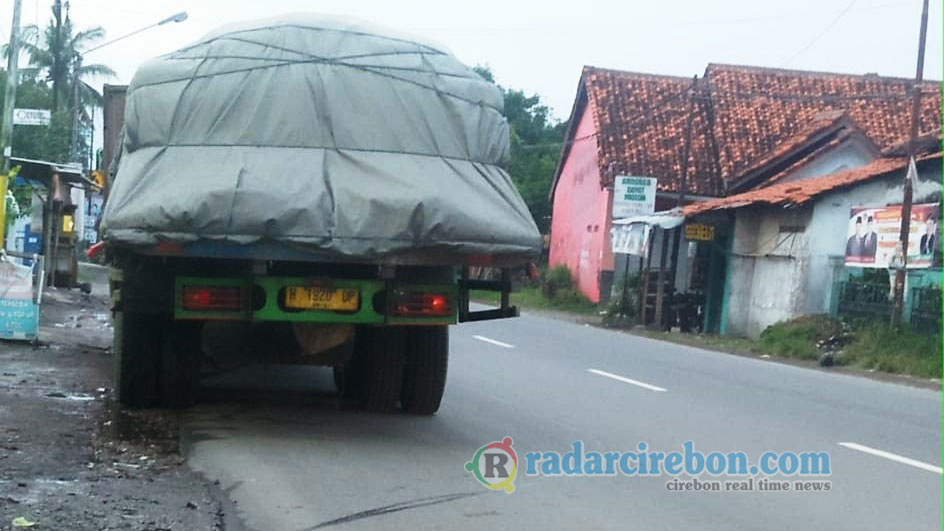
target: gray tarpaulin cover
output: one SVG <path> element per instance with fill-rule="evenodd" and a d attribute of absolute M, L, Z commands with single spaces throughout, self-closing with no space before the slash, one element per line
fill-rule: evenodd
<path fill-rule="evenodd" d="M 439 256 L 462 262 L 469 255 L 531 256 L 540 249 L 540 235 L 504 168 L 509 158 L 508 127 L 499 90 L 466 67 L 442 47 L 349 20 L 306 15 L 285 16 L 227 26 L 178 51 L 147 62 L 137 72 L 129 88 L 117 172 L 104 214 L 103 229 L 106 241 L 133 245 L 210 240 L 239 244 L 278 241 L 323 256 L 395 261 L 410 256 Z"/>

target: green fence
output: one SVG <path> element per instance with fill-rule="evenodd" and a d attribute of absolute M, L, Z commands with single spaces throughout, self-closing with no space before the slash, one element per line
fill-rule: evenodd
<path fill-rule="evenodd" d="M 857 281 L 840 282 L 839 295 L 838 314 L 853 317 L 871 317 L 890 316 L 891 304 L 888 298 L 889 290 L 887 286 L 879 284 Z"/>
<path fill-rule="evenodd" d="M 942 319 L 941 309 L 942 299 L 942 292 L 940 288 L 934 287 L 922 287 L 912 289 L 912 299 L 910 321 L 913 327 L 918 330 L 934 333 L 941 331 Z"/>
<path fill-rule="evenodd" d="M 881 284 L 852 280 L 839 283 L 837 313 L 843 316 L 859 318 L 889 319 L 892 304 L 889 298 L 889 286 Z M 909 321 L 915 329 L 927 332 L 937 333 L 941 331 L 942 320 L 941 316 L 942 290 L 936 286 L 924 286 L 911 289 L 905 307 L 904 320 Z"/>

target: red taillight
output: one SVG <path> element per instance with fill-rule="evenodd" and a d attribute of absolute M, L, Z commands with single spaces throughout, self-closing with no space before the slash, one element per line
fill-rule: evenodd
<path fill-rule="evenodd" d="M 440 317 L 452 315 L 453 311 L 453 304 L 451 298 L 447 294 L 394 291 L 392 309 L 394 314 L 398 316 L 409 317 Z"/>
<path fill-rule="evenodd" d="M 224 286 L 184 286 L 181 293 L 181 307 L 187 311 L 240 311 L 243 307 L 242 289 L 238 287 Z"/>

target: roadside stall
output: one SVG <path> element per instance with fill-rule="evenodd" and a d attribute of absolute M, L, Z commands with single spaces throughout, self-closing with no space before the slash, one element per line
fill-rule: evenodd
<path fill-rule="evenodd" d="M 613 253 L 626 253 L 639 257 L 638 273 L 641 278 L 637 302 L 638 323 L 665 330 L 676 329 L 687 332 L 715 332 L 717 328 L 717 316 L 721 299 L 720 286 L 712 285 L 711 278 L 723 277 L 724 248 L 727 220 L 721 219 L 687 220 L 680 208 L 650 214 L 613 220 Z"/>
<path fill-rule="evenodd" d="M 44 271 L 50 285 L 69 288 L 76 286 L 76 281 L 85 207 L 85 191 L 96 187 L 96 183 L 84 176 L 81 167 L 71 164 L 59 164 L 51 162 L 12 157 L 11 165 L 20 167 L 18 177 L 28 183 L 33 189 L 33 211 L 28 233 L 23 235 L 25 241 L 38 239 L 40 243 L 38 251 L 45 259 Z"/>

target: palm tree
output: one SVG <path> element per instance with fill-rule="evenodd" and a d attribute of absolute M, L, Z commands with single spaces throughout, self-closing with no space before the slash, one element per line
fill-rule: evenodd
<path fill-rule="evenodd" d="M 73 80 L 79 81 L 80 106 L 100 106 L 102 99 L 100 93 L 83 80 L 92 77 L 113 77 L 116 73 L 109 67 L 102 64 L 85 64 L 79 60 L 83 51 L 89 48 L 105 36 L 104 28 L 97 26 L 75 33 L 72 23 L 67 14 L 65 21 L 61 21 L 54 6 L 52 19 L 42 32 L 36 25 L 24 26 L 22 48 L 29 55 L 30 67 L 23 70 L 25 74 L 43 78 L 52 85 L 53 112 L 59 111 L 63 100 L 68 100 L 73 107 Z"/>

